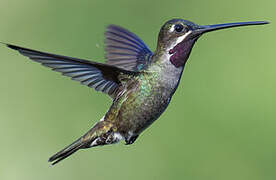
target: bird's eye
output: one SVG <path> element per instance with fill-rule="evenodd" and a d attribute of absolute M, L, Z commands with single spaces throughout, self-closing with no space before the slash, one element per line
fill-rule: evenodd
<path fill-rule="evenodd" d="M 185 27 L 181 24 L 176 24 L 174 27 L 175 31 L 178 32 L 182 32 L 184 28 Z"/>

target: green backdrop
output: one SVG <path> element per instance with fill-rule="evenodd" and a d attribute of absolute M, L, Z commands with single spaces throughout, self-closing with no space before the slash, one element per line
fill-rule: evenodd
<path fill-rule="evenodd" d="M 54 180 L 83 179 L 104 180 L 108 179 L 123 180 L 161 180 L 176 179 L 199 180 L 275 180 L 276 144 L 276 115 L 275 111 L 276 95 L 275 17 L 275 0 L 208 0 L 155 1 L 141 0 L 137 1 L 121 0 L 112 1 L 100 0 L 75 1 L 63 0 L 38 1 L 34 0 L 0 0 L 0 40 L 6 42 L 53 53 L 104 62 L 104 28 L 111 23 L 120 25 L 136 33 L 154 50 L 159 30 L 165 21 L 175 17 L 187 19 L 200 24 L 209 24 L 240 21 L 261 20 L 271 21 L 271 25 L 238 28 L 214 32 L 203 36 L 196 44 L 184 72 L 178 89 L 165 113 L 129 147 L 122 144 L 82 150 L 52 168 L 47 161 L 49 156 L 66 146 L 85 132 L 105 114 L 111 102 L 107 96 L 94 91 L 33 62 L 4 46 L 0 46 L 0 143 L 0 180 Z"/>

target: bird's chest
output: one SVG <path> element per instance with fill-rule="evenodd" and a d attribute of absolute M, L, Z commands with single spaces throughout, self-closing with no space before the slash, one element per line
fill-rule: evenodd
<path fill-rule="evenodd" d="M 136 87 L 131 90 L 133 91 L 128 91 L 126 95 L 125 101 L 122 105 L 122 109 L 120 111 L 120 115 L 122 119 L 123 124 L 130 127 L 127 129 L 132 129 L 134 133 L 138 134 L 147 127 L 162 114 L 167 107 L 171 99 L 171 97 L 175 91 L 177 87 L 179 82 L 179 78 L 174 78 L 175 74 L 173 76 L 174 71 L 169 71 L 167 75 L 162 73 L 158 73 L 150 75 L 145 75 L 140 77 L 137 81 Z"/>

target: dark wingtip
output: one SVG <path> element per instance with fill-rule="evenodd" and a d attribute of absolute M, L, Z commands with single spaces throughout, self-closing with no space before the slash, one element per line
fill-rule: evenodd
<path fill-rule="evenodd" d="M 14 45 L 2 42 L 0 42 L 2 44 L 14 50 L 18 50 L 19 48 L 19 47 Z"/>
<path fill-rule="evenodd" d="M 18 47 L 13 45 L 7 44 L 6 46 L 14 50 L 18 50 Z"/>
<path fill-rule="evenodd" d="M 270 24 L 270 22 L 268 21 L 260 21 L 260 24 Z"/>

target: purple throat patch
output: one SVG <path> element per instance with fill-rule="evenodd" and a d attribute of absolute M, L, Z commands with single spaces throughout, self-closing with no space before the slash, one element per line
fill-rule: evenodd
<path fill-rule="evenodd" d="M 185 40 L 179 43 L 171 49 L 169 50 L 169 54 L 173 54 L 170 58 L 170 62 L 176 67 L 184 66 L 190 54 L 192 48 L 194 44 L 197 39 L 191 39 L 187 41 L 185 41 Z"/>

